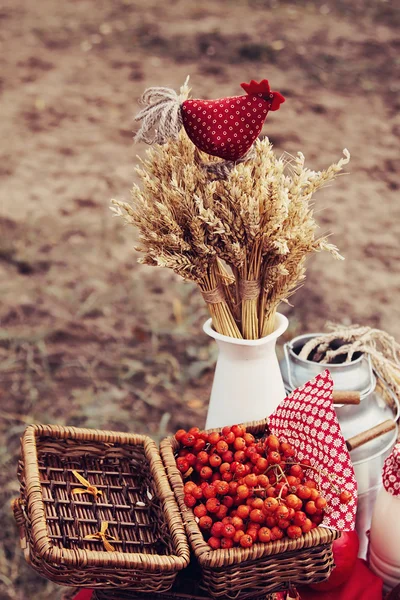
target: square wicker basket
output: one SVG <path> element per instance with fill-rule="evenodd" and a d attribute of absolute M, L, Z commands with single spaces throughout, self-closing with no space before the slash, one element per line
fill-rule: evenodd
<path fill-rule="evenodd" d="M 332 543 L 341 533 L 319 526 L 296 540 L 287 538 L 263 544 L 257 543 L 248 549 L 236 547 L 228 550 L 212 550 L 205 540 L 197 524 L 192 510 L 186 507 L 184 500 L 183 482 L 182 477 L 176 466 L 175 455 L 179 448 L 179 443 L 171 437 L 162 441 L 160 448 L 162 458 L 171 484 L 179 504 L 191 547 L 201 567 L 204 587 L 211 596 L 217 598 L 222 597 L 232 600 L 259 596 L 288 588 L 290 584 L 304 585 L 325 580 L 329 575 L 334 565 L 332 551 Z M 264 433 L 267 427 L 267 420 L 246 424 L 247 431 L 256 436 Z"/>
<path fill-rule="evenodd" d="M 20 531 L 21 543 L 28 561 L 40 574 L 53 581 L 65 585 L 99 588 L 115 587 L 130 588 L 142 592 L 163 592 L 171 588 L 178 571 L 189 564 L 189 549 L 180 513 L 155 443 L 148 436 L 67 427 L 34 425 L 27 428 L 22 439 L 22 450 L 19 474 L 21 485 L 21 497 L 12 504 Z M 76 489 L 85 488 L 72 471 L 79 473 L 102 494 L 76 493 Z M 107 524 L 108 543 L 98 534 L 103 524 Z"/>

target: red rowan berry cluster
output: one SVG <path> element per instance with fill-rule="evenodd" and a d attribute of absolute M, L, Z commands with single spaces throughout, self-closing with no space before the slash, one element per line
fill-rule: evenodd
<path fill-rule="evenodd" d="M 211 548 L 251 547 L 255 543 L 281 539 L 285 536 L 295 540 L 320 524 L 327 509 L 327 501 L 322 495 L 315 480 L 309 475 L 317 471 L 308 460 L 297 461 L 293 446 L 288 443 L 280 441 L 277 436 L 267 433 L 257 439 L 241 425 L 223 428 L 221 432 L 205 433 L 194 427 L 187 431 L 181 429 L 174 436 L 181 446 L 176 458 L 177 467 L 187 481 L 184 485 L 184 503 L 192 509 L 201 530 Z M 339 491 L 340 502 L 347 504 L 351 499 L 351 493 Z"/>

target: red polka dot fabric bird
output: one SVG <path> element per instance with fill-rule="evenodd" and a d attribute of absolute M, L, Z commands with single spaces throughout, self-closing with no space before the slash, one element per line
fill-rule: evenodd
<path fill-rule="evenodd" d="M 285 100 L 279 92 L 271 91 L 268 80 L 258 82 L 254 80 L 247 84 L 242 82 L 241 86 L 247 95 L 211 100 L 186 99 L 189 92 L 186 81 L 179 94 L 167 88 L 149 88 L 143 95 L 141 101 L 146 105 L 134 119 L 143 122 L 135 137 L 136 141 L 162 144 L 177 137 L 182 126 L 193 143 L 204 152 L 228 161 L 237 161 L 244 157 L 259 135 L 269 111 L 276 111 Z M 150 136 L 152 129 L 155 133 Z"/>
<path fill-rule="evenodd" d="M 278 110 L 285 98 L 278 92 L 271 92 L 268 80 L 263 80 L 259 83 L 253 80 L 248 84 L 241 84 L 242 88 L 247 92 L 247 96 L 239 96 L 214 100 L 186 100 L 181 105 L 183 124 L 187 134 L 194 144 L 201 150 L 211 155 L 232 161 L 236 161 L 247 153 L 261 131 L 268 112 Z"/>

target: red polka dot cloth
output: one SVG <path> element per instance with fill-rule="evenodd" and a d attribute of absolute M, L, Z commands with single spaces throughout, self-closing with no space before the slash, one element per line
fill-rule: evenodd
<path fill-rule="evenodd" d="M 394 447 L 391 453 L 387 458 L 384 463 L 382 475 L 383 483 L 384 487 L 387 491 L 393 495 L 400 495 L 400 443 L 397 443 Z"/>
<path fill-rule="evenodd" d="M 193 143 L 201 150 L 211 155 L 217 156 L 226 160 L 234 161 L 246 154 L 260 133 L 269 110 L 276 111 L 285 99 L 279 92 L 272 92 L 266 79 L 258 83 L 253 80 L 248 84 L 241 84 L 242 88 L 247 92 L 247 96 L 238 96 L 213 100 L 203 100 L 189 99 L 182 102 L 181 111 L 183 124 L 187 134 Z"/>
<path fill-rule="evenodd" d="M 293 446 L 299 459 L 309 459 L 313 467 L 321 472 L 309 469 L 306 473 L 307 477 L 316 481 L 328 503 L 329 508 L 321 525 L 341 531 L 349 531 L 354 530 L 357 504 L 357 485 L 353 465 L 332 403 L 333 382 L 329 371 L 325 371 L 314 379 L 295 390 L 280 404 L 269 420 L 269 427 L 272 433 Z M 352 494 L 352 500 L 347 504 L 342 504 L 339 498 L 340 492 L 346 490 Z"/>

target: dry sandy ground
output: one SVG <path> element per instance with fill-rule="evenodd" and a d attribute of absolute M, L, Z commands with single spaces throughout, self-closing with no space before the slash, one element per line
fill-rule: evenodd
<path fill-rule="evenodd" d="M 170 274 L 138 266 L 132 250 L 132 232 L 111 218 L 108 208 L 110 197 L 128 198 L 137 154 L 145 150 L 132 144 L 133 119 L 138 97 L 146 86 L 162 84 L 177 88 L 190 73 L 194 96 L 211 98 L 240 93 L 239 82 L 266 76 L 288 99 L 280 111 L 269 116 L 265 129 L 279 153 L 303 151 L 311 168 L 319 169 L 338 159 L 345 146 L 353 154 L 348 174 L 318 194 L 316 208 L 322 231 L 328 231 L 347 259 L 341 263 L 319 254 L 310 264 L 306 284 L 293 299 L 290 334 L 321 329 L 327 320 L 377 325 L 400 338 L 399 269 L 400 208 L 399 195 L 399 16 L 392 3 L 367 0 L 350 2 L 206 1 L 71 0 L 67 2 L 4 0 L 0 7 L 0 89 L 1 121 L 0 174 L 0 388 L 3 421 L 0 454 L 1 518 L 6 522 L 0 547 L 0 597 L 8 599 L 54 599 L 54 589 L 36 578 L 22 563 L 7 503 L 18 491 L 15 473 L 18 440 L 27 422 L 38 421 L 146 431 L 157 437 L 177 426 L 203 419 L 211 382 L 214 350 L 200 330 L 206 313 L 196 291 Z"/>

